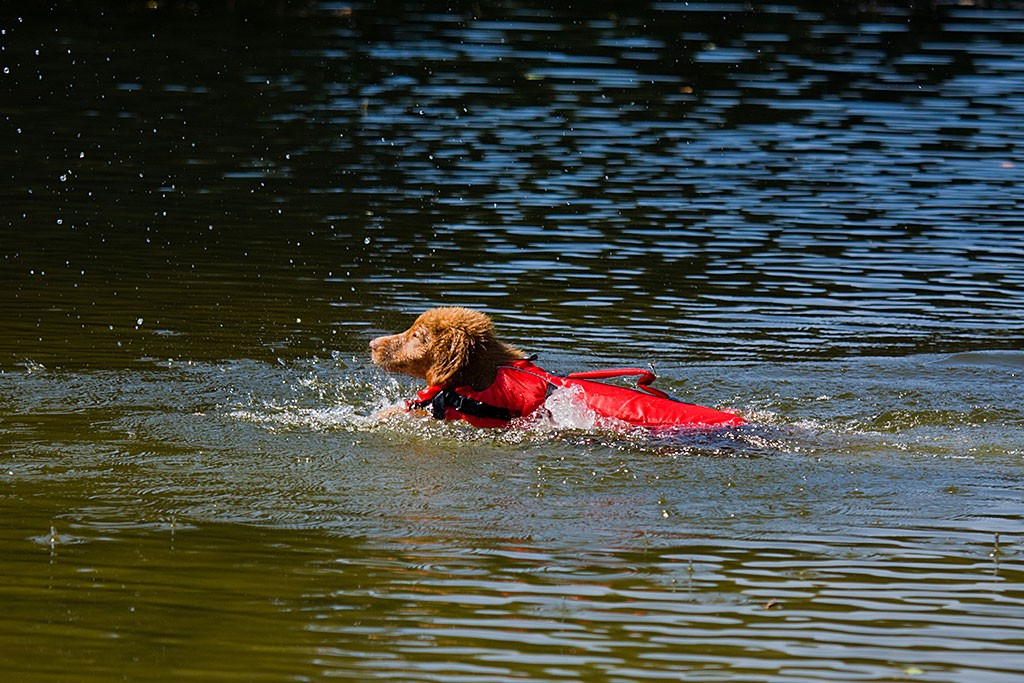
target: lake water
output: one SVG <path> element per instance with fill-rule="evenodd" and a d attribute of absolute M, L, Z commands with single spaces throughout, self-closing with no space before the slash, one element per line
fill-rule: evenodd
<path fill-rule="evenodd" d="M 0 7 L 0 671 L 14 681 L 196 680 L 611 681 L 901 681 L 1009 683 L 1024 680 L 1024 18 L 1024 5 L 859 3 L 510 2 L 442 8 L 431 3 L 198 3 L 196 14 L 155 1 Z M 369 363 L 366 343 L 434 305 L 465 305 L 489 312 L 502 335 L 554 372 L 655 364 L 661 388 L 684 400 L 740 411 L 752 424 L 740 429 L 659 436 L 597 428 L 572 412 L 526 429 L 490 430 L 375 414 L 418 390 L 415 381 L 383 375 Z"/>

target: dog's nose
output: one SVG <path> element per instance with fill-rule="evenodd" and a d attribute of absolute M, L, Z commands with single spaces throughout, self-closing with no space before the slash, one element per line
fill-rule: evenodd
<path fill-rule="evenodd" d="M 371 351 L 377 351 L 381 344 L 384 338 L 382 337 L 372 339 L 369 344 Z"/>

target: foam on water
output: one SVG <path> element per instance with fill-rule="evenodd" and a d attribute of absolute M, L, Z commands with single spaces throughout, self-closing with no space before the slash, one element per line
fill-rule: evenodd
<path fill-rule="evenodd" d="M 304 433 L 361 433 L 385 438 L 405 436 L 428 444 L 431 440 L 500 445 L 517 448 L 555 443 L 572 443 L 587 449 L 609 448 L 663 456 L 694 455 L 758 456 L 774 453 L 795 453 L 805 447 L 799 443 L 828 430 L 820 425 L 797 425 L 770 411 L 745 411 L 755 423 L 749 427 L 650 430 L 596 414 L 583 400 L 577 387 L 555 388 L 539 410 L 502 428 L 477 428 L 461 421 L 439 421 L 405 410 L 405 400 L 416 393 L 416 383 L 384 374 L 368 368 L 332 377 L 321 369 L 304 371 L 296 367 L 286 370 L 272 396 L 249 392 L 243 401 L 224 407 L 230 420 L 252 424 L 271 434 Z"/>

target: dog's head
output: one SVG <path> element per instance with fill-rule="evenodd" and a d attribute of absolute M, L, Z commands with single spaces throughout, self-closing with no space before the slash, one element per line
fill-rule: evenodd
<path fill-rule="evenodd" d="M 426 380 L 429 385 L 447 387 L 470 385 L 480 389 L 486 388 L 494 379 L 498 365 L 523 357 L 521 352 L 500 342 L 496 339 L 490 318 L 482 313 L 463 308 L 446 307 L 429 310 L 420 315 L 409 329 L 399 334 L 377 338 L 370 342 L 372 361 L 386 371 L 405 374 Z"/>

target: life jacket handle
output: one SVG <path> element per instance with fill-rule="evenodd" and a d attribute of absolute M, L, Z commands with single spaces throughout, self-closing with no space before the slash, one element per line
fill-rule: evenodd
<path fill-rule="evenodd" d="M 639 368 L 618 368 L 616 369 L 586 371 L 570 373 L 567 377 L 577 379 L 604 379 L 628 376 L 637 376 L 637 388 L 651 395 L 662 398 L 671 398 L 664 392 L 648 385 L 658 377 L 653 371 Z"/>

